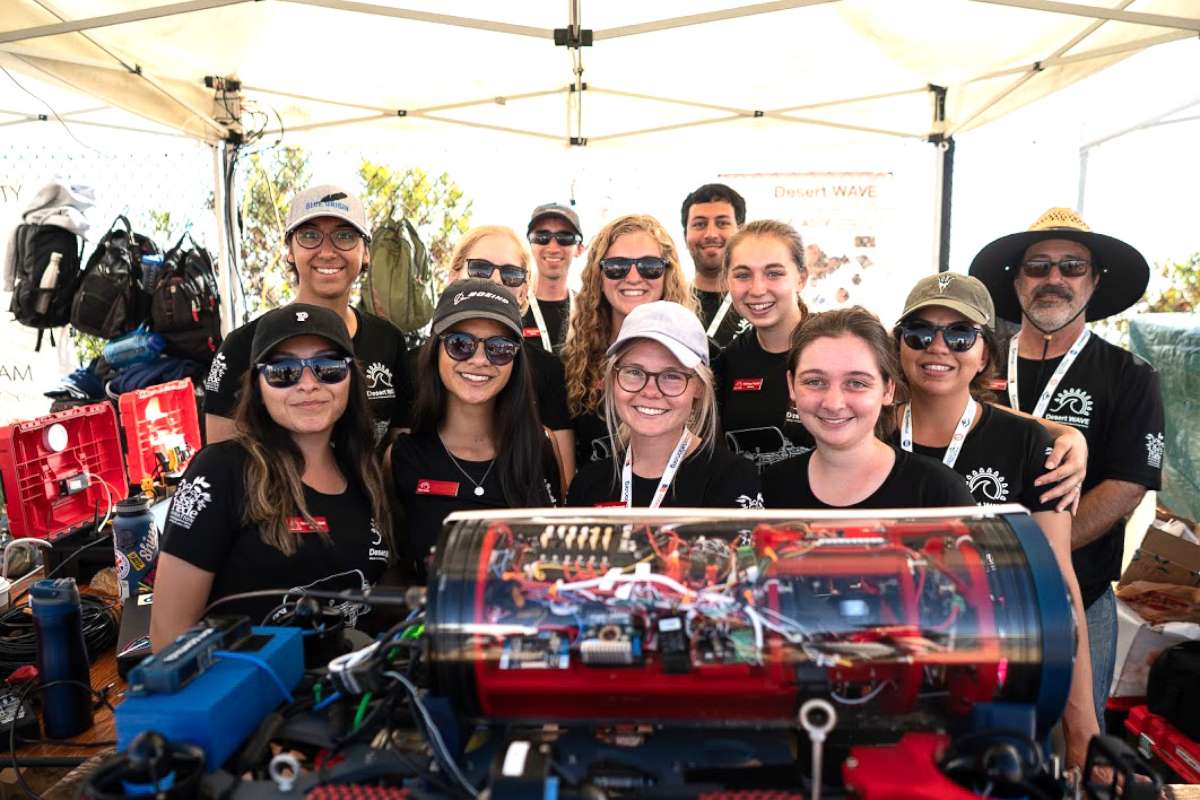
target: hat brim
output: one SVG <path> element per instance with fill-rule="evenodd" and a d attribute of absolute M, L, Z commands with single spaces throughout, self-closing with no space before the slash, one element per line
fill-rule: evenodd
<path fill-rule="evenodd" d="M 1119 314 L 1139 301 L 1145 293 L 1150 275 L 1148 262 L 1137 249 L 1117 238 L 1093 232 L 1065 229 L 1017 232 L 997 239 L 980 250 L 971 263 L 968 273 L 985 284 L 993 299 L 997 317 L 1018 324 L 1022 321 L 1022 313 L 1013 283 L 1018 265 L 1026 250 L 1035 243 L 1050 239 L 1064 239 L 1082 244 L 1091 251 L 1094 265 L 1100 269 L 1100 278 L 1087 308 L 1086 320 L 1093 321 Z"/>
<path fill-rule="evenodd" d="M 436 322 L 432 328 L 434 334 L 440 334 L 462 321 L 474 319 L 485 319 L 497 322 L 516 335 L 519 341 L 522 337 L 522 328 L 509 317 L 495 311 L 464 310 L 451 313 Z"/>
<path fill-rule="evenodd" d="M 345 355 L 353 357 L 354 353 L 352 344 L 346 341 L 340 341 L 332 335 L 315 331 L 299 330 L 275 337 L 263 346 L 258 349 L 251 359 L 251 365 L 261 363 L 262 359 L 268 356 L 281 344 L 293 338 L 304 336 L 315 336 L 329 342 Z"/>
<path fill-rule="evenodd" d="M 628 337 L 618 339 L 607 349 L 607 356 L 613 356 L 634 341 L 641 339 L 647 339 L 657 342 L 667 348 L 672 354 L 685 368 L 694 369 L 702 363 L 708 364 L 707 354 L 700 356 L 681 342 L 662 332 L 640 332 Z"/>
<path fill-rule="evenodd" d="M 560 219 L 570 226 L 577 236 L 582 237 L 582 233 L 572 220 L 562 213 L 553 211 L 547 211 L 536 216 L 531 219 L 527 227 L 527 235 L 534 231 L 536 224 L 540 221 L 552 217 Z"/>
<path fill-rule="evenodd" d="M 312 220 L 324 217 L 334 218 L 345 222 L 353 227 L 365 237 L 369 241 L 371 237 L 370 231 L 369 231 L 347 216 L 340 214 L 331 212 L 330 208 L 317 208 L 302 215 L 289 226 L 285 231 L 285 236 L 289 235 L 297 228 L 301 225 Z"/>
<path fill-rule="evenodd" d="M 932 298 L 917 303 L 901 312 L 900 320 L 904 320 L 916 312 L 923 309 L 936 306 L 950 309 L 961 314 L 974 323 L 990 327 L 994 323 L 985 315 L 980 313 L 978 309 L 966 303 L 950 298 Z"/>

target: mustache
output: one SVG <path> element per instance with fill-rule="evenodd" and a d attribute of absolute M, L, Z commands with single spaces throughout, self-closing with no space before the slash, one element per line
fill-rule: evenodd
<path fill-rule="evenodd" d="M 1069 289 L 1059 286 L 1044 286 L 1035 291 L 1033 298 L 1034 302 L 1045 297 L 1056 296 L 1068 302 L 1073 301 L 1074 295 Z"/>

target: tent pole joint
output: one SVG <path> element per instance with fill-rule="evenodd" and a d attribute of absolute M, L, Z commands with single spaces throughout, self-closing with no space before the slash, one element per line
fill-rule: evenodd
<path fill-rule="evenodd" d="M 570 146 L 576 146 L 583 147 L 587 145 L 588 141 L 586 137 L 571 136 L 568 142 Z"/>
<path fill-rule="evenodd" d="M 555 46 L 563 46 L 573 49 L 593 46 L 593 29 L 584 29 L 576 25 L 572 25 L 566 28 L 553 29 L 553 38 Z"/>
<path fill-rule="evenodd" d="M 405 109 L 396 109 L 396 117 L 407 117 L 409 112 Z"/>
<path fill-rule="evenodd" d="M 753 118 L 761 118 L 765 116 L 765 111 L 761 110 L 753 110 Z"/>

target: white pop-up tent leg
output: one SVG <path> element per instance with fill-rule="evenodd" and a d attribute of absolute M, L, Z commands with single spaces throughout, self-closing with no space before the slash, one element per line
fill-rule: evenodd
<path fill-rule="evenodd" d="M 237 226 L 236 200 L 226 179 L 233 151 L 224 141 L 213 144 L 214 190 L 213 210 L 216 217 L 218 270 L 221 294 L 221 322 L 222 336 L 226 335 L 242 321 L 239 312 L 241 288 L 237 276 L 235 247 L 239 237 Z"/>

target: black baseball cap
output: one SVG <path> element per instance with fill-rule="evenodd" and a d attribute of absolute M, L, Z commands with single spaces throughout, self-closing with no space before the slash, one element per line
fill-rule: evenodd
<path fill-rule="evenodd" d="M 280 307 L 266 313 L 257 320 L 251 348 L 251 364 L 257 364 L 276 347 L 283 342 L 295 336 L 312 335 L 325 339 L 348 355 L 353 356 L 354 352 L 353 345 L 344 321 L 337 313 L 325 307 L 296 302 Z"/>
<path fill-rule="evenodd" d="M 459 322 L 471 319 L 488 319 L 498 322 L 510 330 L 520 339 L 522 335 L 521 312 L 515 295 L 502 285 L 478 278 L 469 278 L 453 282 L 447 287 L 440 297 L 432 319 L 432 330 L 435 335 L 440 334 Z"/>

